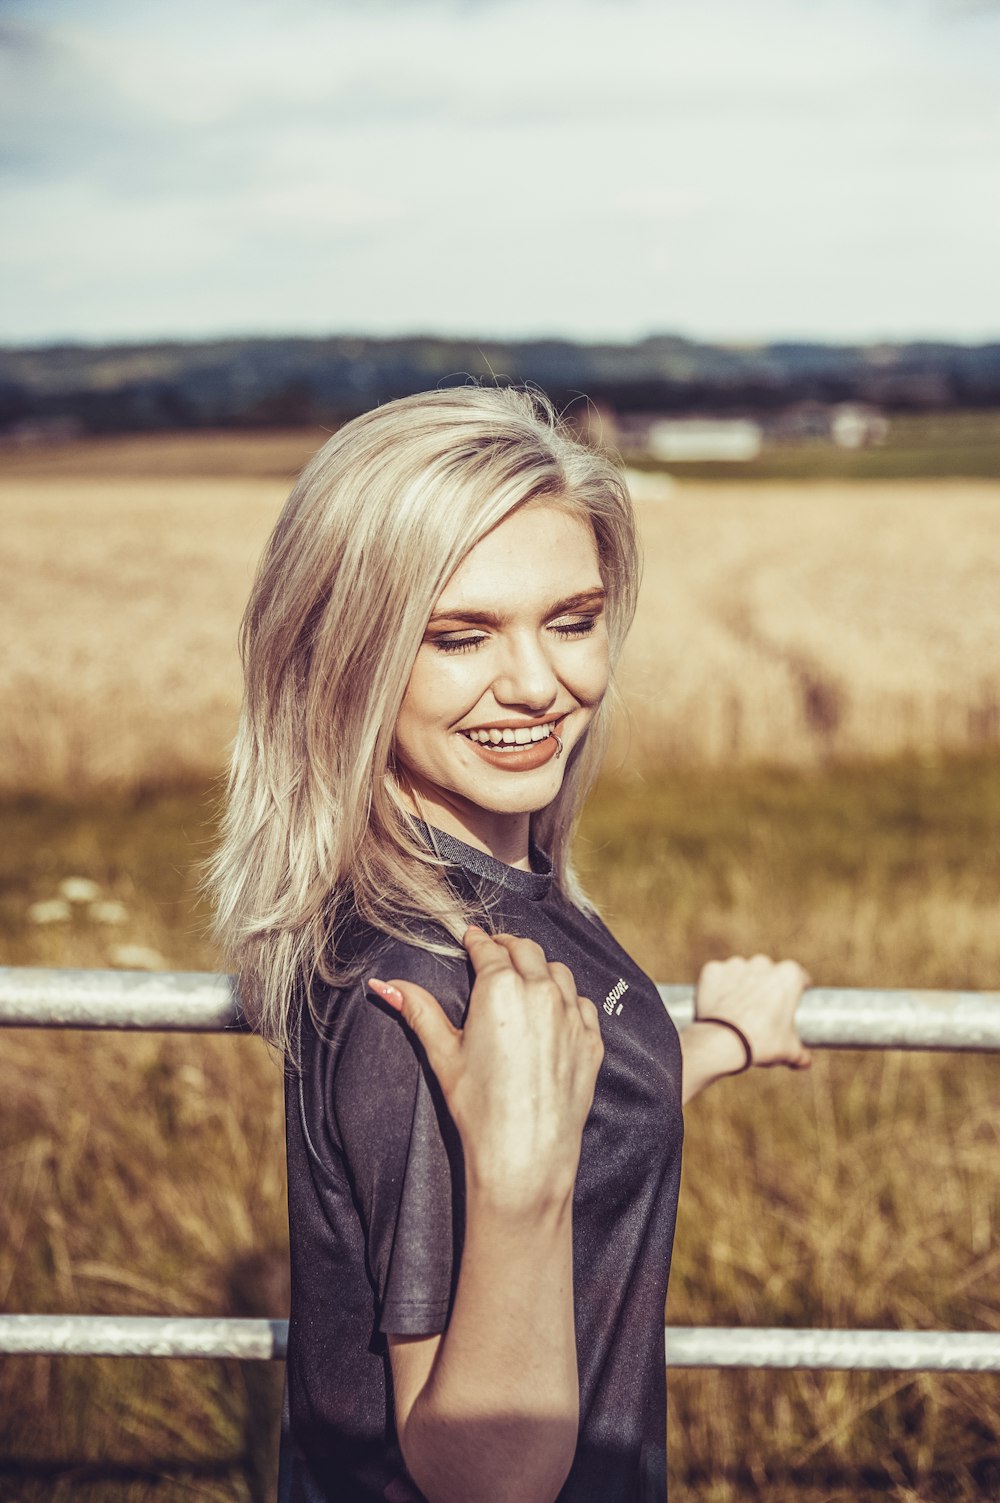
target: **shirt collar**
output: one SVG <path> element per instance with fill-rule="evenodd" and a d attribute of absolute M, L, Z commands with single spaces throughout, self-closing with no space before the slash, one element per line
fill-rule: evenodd
<path fill-rule="evenodd" d="M 457 866 L 472 874 L 502 886 L 530 900 L 539 901 L 549 893 L 553 876 L 552 865 L 548 856 L 531 840 L 529 847 L 530 871 L 501 862 L 489 854 L 467 844 L 448 833 L 427 825 L 424 821 L 415 821 L 427 841 L 449 865 Z"/>

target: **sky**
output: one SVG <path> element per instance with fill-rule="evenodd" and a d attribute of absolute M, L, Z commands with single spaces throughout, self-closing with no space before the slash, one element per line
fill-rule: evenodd
<path fill-rule="evenodd" d="M 939 338 L 974 342 L 1000 338 L 1000 5 L 986 0 L 199 0 L 0 0 L 0 224 L 0 343 L 130 341 L 227 335 L 360 333 L 632 340 L 660 332 L 737 343 L 793 337 L 839 341 Z"/>

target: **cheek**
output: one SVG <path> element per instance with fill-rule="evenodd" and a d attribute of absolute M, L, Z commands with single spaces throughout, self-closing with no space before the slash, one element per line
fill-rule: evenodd
<path fill-rule="evenodd" d="M 476 697 L 475 669 L 467 659 L 473 655 L 456 654 L 450 657 L 434 652 L 433 648 L 422 647 L 414 664 L 401 706 L 396 729 L 397 738 L 418 734 L 420 730 L 446 726 L 465 714 Z"/>
<path fill-rule="evenodd" d="M 609 686 L 610 676 L 610 665 L 608 644 L 606 635 L 601 642 L 595 642 L 591 652 L 577 664 L 571 682 L 571 686 L 576 696 L 585 704 L 595 707 L 603 698 Z"/>

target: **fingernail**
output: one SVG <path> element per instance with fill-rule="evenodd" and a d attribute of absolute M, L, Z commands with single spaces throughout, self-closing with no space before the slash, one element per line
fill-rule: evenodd
<path fill-rule="evenodd" d="M 404 1001 L 402 994 L 397 988 L 382 980 L 373 977 L 368 979 L 367 985 L 384 1000 L 394 1007 L 401 1007 Z"/>

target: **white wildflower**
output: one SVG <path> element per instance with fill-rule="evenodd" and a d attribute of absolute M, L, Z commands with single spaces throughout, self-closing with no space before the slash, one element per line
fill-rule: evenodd
<path fill-rule="evenodd" d="M 112 900 L 106 900 L 90 904 L 88 915 L 94 922 L 113 925 L 123 924 L 128 919 L 128 910 L 122 903 Z"/>
<path fill-rule="evenodd" d="M 72 876 L 64 879 L 59 885 L 59 892 L 62 898 L 71 903 L 92 903 L 100 897 L 100 886 L 95 882 L 87 878 Z"/>
<path fill-rule="evenodd" d="M 69 904 L 61 899 L 58 898 L 36 902 L 30 905 L 27 911 L 28 920 L 36 924 L 45 924 L 69 921 L 71 914 Z"/>
<path fill-rule="evenodd" d="M 154 949 L 139 945 L 122 945 L 112 947 L 108 952 L 111 963 L 115 966 L 127 969 L 148 970 L 166 969 L 166 962 L 162 955 Z"/>

